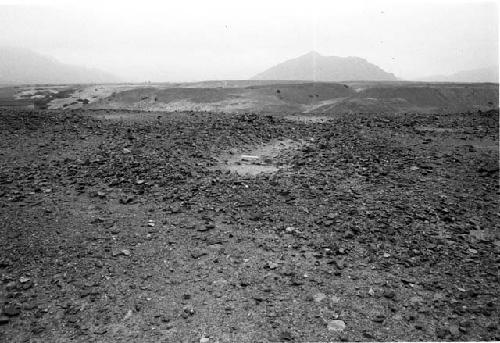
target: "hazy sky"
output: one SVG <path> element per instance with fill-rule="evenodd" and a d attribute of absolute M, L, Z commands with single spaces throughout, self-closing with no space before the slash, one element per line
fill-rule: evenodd
<path fill-rule="evenodd" d="M 275 0 L 219 1 L 215 0 L 137 1 L 0 1 L 0 45 L 11 45 L 25 47 L 54 57 L 62 62 L 104 69 L 130 81 L 187 81 L 209 79 L 245 79 L 285 60 L 316 50 L 322 55 L 359 56 L 404 79 L 439 74 L 447 74 L 462 70 L 498 65 L 498 1 L 422 1 L 379 1 L 375 0 L 357 1 L 305 1 Z"/>

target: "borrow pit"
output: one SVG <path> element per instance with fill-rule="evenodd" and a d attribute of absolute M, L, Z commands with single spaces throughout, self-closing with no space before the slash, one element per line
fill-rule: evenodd
<path fill-rule="evenodd" d="M 302 147 L 305 143 L 304 141 L 296 141 L 289 139 L 284 140 L 277 140 L 259 146 L 241 150 L 233 149 L 227 153 L 218 158 L 219 162 L 216 169 L 223 170 L 238 174 L 244 176 L 256 176 L 260 174 L 266 174 L 275 173 L 279 170 L 288 167 L 283 158 L 286 153 Z"/>
<path fill-rule="evenodd" d="M 331 116 L 319 115 L 289 115 L 284 117 L 284 119 L 291 121 L 306 123 L 326 123 L 326 122 L 334 120 L 335 118 Z"/>

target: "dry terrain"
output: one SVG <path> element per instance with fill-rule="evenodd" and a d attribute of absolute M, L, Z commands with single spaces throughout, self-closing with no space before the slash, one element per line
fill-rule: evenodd
<path fill-rule="evenodd" d="M 19 111 L 0 108 L 0 342 L 132 342 L 403 341 L 500 341 L 499 315 L 500 215 L 498 200 L 499 191 L 498 110 L 399 114 L 387 112 L 345 113 L 326 110 L 317 115 L 293 111 L 246 114 L 183 111 L 174 113 L 90 107 L 120 98 L 121 103 L 164 101 L 168 103 L 195 94 L 199 103 L 234 101 L 243 94 L 277 98 L 275 86 L 256 85 L 228 89 L 160 91 L 148 88 L 121 91 L 75 110 Z M 298 92 L 295 85 L 280 85 L 284 104 L 310 105 L 309 92 Z M 356 85 L 323 87 L 317 95 L 349 97 Z M 396 88 L 400 98 L 420 93 Z"/>

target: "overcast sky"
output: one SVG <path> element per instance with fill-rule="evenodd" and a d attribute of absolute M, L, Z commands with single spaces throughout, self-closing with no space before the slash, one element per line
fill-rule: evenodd
<path fill-rule="evenodd" d="M 132 81 L 188 81 L 210 79 L 246 79 L 278 63 L 314 50 L 323 55 L 348 56 L 360 56 L 401 78 L 408 79 L 437 74 L 448 74 L 462 70 L 498 65 L 498 6 L 496 1 L 408 1 L 352 1 L 277 0 L 219 1 L 215 0 L 139 1 L 0 1 L 0 45 L 22 46 L 53 57 L 62 62 L 98 68 Z"/>

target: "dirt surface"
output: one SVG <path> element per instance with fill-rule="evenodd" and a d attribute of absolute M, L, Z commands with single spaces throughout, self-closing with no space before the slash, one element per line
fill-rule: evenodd
<path fill-rule="evenodd" d="M 0 342 L 242 342 L 287 341 L 443 341 L 500 340 L 499 317 L 500 211 L 498 205 L 498 112 L 436 115 L 337 115 L 316 120 L 291 120 L 280 116 L 197 113 L 139 113 L 130 111 L 0 112 Z M 281 166 L 272 173 L 241 174 L 219 167 L 221 155 L 251 155 L 271 147 L 267 164 Z M 292 149 L 276 149 L 276 142 L 308 142 Z"/>

